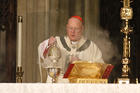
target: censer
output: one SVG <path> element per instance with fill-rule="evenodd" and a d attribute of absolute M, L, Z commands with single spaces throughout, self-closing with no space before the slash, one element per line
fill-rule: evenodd
<path fill-rule="evenodd" d="M 61 69 L 59 64 L 59 60 L 61 56 L 61 52 L 59 48 L 57 46 L 57 42 L 55 42 L 51 47 L 50 45 L 49 49 L 47 57 L 50 59 L 51 65 L 47 67 L 47 71 L 48 75 L 52 78 L 52 83 L 57 83 L 58 77 L 60 73 Z"/>

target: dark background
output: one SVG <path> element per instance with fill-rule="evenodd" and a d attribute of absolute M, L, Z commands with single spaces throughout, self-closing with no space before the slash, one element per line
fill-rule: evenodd
<path fill-rule="evenodd" d="M 2 46 L 4 46 L 5 52 L 6 53 L 2 54 L 3 57 L 1 58 L 2 62 L 0 62 L 1 63 L 0 66 L 0 82 L 16 82 L 16 73 L 15 75 L 16 71 L 16 24 L 17 26 L 16 22 L 17 8 L 17 0 L 0 0 L 0 34 L 4 32 L 6 33 L 5 37 L 6 39 L 4 45 L 1 45 L 1 40 L 0 42 L 0 49 L 1 47 Z M 0 38 L 1 39 L 1 36 Z M 1 53 L 0 55 L 1 56 Z"/>
<path fill-rule="evenodd" d="M 120 1 L 121 0 L 101 0 L 100 3 L 100 24 L 103 29 L 107 29 L 109 31 L 110 35 L 110 37 L 113 43 L 117 43 L 117 46 L 121 55 L 122 55 L 122 43 L 123 35 L 120 31 L 121 27 L 123 26 L 123 22 L 120 17 L 120 8 L 124 6 L 123 5 Z M 131 59 L 130 57 L 131 63 L 129 65 L 131 70 L 130 74 L 130 78 L 135 79 L 136 77 L 140 77 L 140 61 L 139 63 L 140 57 L 140 50 L 139 48 L 140 44 L 139 39 L 140 41 L 140 20 L 139 22 L 140 18 L 140 0 L 134 0 L 131 4 L 132 9 L 133 7 L 133 19 L 129 22 L 131 27 L 133 27 L 133 31 L 130 36 L 131 38 Z M 121 58 L 118 63 L 115 66 L 110 76 L 110 78 L 109 82 L 113 82 L 117 77 L 120 77 L 121 73 Z"/>

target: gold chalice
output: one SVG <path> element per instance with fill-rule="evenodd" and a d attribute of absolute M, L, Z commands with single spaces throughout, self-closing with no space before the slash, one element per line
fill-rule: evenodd
<path fill-rule="evenodd" d="M 58 68 L 47 68 L 47 72 L 48 74 L 52 79 L 52 83 L 57 83 L 58 77 L 60 73 L 60 70 L 62 69 Z"/>

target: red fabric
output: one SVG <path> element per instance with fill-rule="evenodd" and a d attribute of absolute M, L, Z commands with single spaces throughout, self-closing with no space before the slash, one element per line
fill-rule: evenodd
<path fill-rule="evenodd" d="M 49 48 L 48 46 L 48 48 L 44 50 L 43 54 L 44 58 L 48 52 Z"/>
<path fill-rule="evenodd" d="M 114 67 L 113 65 L 108 65 L 102 77 L 104 79 L 110 78 L 109 77 L 109 76 L 111 72 Z"/>
<path fill-rule="evenodd" d="M 75 64 L 69 64 L 68 68 L 63 77 L 64 78 L 68 78 L 69 75 L 74 65 Z"/>
<path fill-rule="evenodd" d="M 79 20 L 83 23 L 83 19 L 79 16 L 73 16 L 70 18 L 75 18 Z"/>

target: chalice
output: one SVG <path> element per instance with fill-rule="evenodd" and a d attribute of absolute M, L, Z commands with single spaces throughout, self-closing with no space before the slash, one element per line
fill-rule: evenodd
<path fill-rule="evenodd" d="M 60 68 L 56 68 L 52 67 L 53 68 L 49 67 L 51 68 L 47 68 L 47 72 L 48 74 L 52 79 L 52 83 L 57 83 L 59 74 L 60 74 L 60 70 L 62 70 Z"/>

